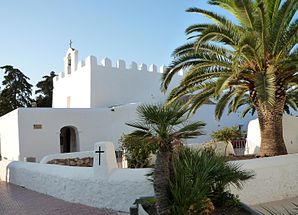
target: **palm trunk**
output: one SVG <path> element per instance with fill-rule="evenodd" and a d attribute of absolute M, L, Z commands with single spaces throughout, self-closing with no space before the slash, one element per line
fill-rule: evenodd
<path fill-rule="evenodd" d="M 257 109 L 259 121 L 261 135 L 261 139 L 260 156 L 264 157 L 265 156 L 271 156 L 282 155 L 287 154 L 287 150 L 284 142 L 283 133 L 283 127 L 282 122 L 284 107 L 284 99 L 282 99 L 277 101 L 274 107 L 269 107 L 264 105 L 260 105 Z"/>
<path fill-rule="evenodd" d="M 172 153 L 170 150 L 166 149 L 160 149 L 160 150 L 157 154 L 155 166 L 154 177 L 154 189 L 157 200 L 157 211 L 159 215 L 169 215 L 171 214 L 170 209 L 170 205 L 168 197 L 169 195 L 169 187 L 170 167 L 171 163 Z"/>

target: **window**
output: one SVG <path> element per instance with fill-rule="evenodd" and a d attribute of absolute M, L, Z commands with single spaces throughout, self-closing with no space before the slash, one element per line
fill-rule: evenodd
<path fill-rule="evenodd" d="M 71 106 L 71 96 L 68 96 L 67 99 L 67 108 L 70 108 Z"/>

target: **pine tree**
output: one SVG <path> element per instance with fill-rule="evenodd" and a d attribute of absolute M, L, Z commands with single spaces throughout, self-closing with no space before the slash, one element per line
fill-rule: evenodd
<path fill-rule="evenodd" d="M 35 92 L 37 94 L 39 94 L 36 98 L 37 107 L 52 107 L 52 103 L 53 87 L 53 79 L 56 75 L 54 71 L 52 71 L 51 70 L 50 75 L 47 75 L 43 76 L 43 80 L 39 81 L 36 85 L 37 89 L 38 88 Z"/>
<path fill-rule="evenodd" d="M 32 85 L 27 81 L 31 79 L 25 75 L 18 69 L 10 65 L 6 65 L 1 67 L 0 68 L 5 70 L 4 74 L 4 80 L 2 81 L 3 89 L 1 92 L 0 97 L 0 114 L 1 116 L 11 111 L 20 107 L 26 107 L 31 106 L 32 101 L 30 97 L 32 94 Z"/>

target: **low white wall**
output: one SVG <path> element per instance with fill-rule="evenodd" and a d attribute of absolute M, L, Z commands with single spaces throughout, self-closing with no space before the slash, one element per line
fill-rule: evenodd
<path fill-rule="evenodd" d="M 118 169 L 117 167 L 113 144 L 108 142 L 101 142 L 94 145 L 95 150 L 101 149 L 104 153 L 102 155 L 94 154 L 94 163 L 93 167 L 74 167 L 25 162 L 15 161 L 11 162 L 5 161 L 0 161 L 0 179 L 12 183 L 71 202 L 75 202 L 102 208 L 108 208 L 121 211 L 128 211 L 130 207 L 136 199 L 142 196 L 149 196 L 154 194 L 152 185 L 145 176 L 152 169 Z M 248 181 L 242 190 L 237 190 L 231 186 L 231 191 L 239 196 L 242 202 L 252 205 L 294 197 L 298 195 L 298 154 L 289 155 L 238 161 L 230 161 L 241 166 L 242 169 L 253 170 L 255 174 L 255 178 Z M 99 157 L 102 159 L 99 164 Z"/>
<path fill-rule="evenodd" d="M 66 153 L 54 154 L 48 155 L 42 158 L 40 162 L 40 163 L 47 164 L 47 162 L 56 159 L 66 159 L 79 158 L 92 157 L 94 156 L 94 152 L 92 151 L 82 151 L 84 152 L 80 152 Z"/>
<path fill-rule="evenodd" d="M 54 165 L 21 162 L 17 161 L 12 162 L 4 161 L 0 161 L 0 179 L 12 183 L 71 202 L 77 202 L 95 207 L 108 208 L 123 211 L 128 211 L 130 205 L 132 205 L 135 199 L 141 196 L 147 196 L 154 195 L 152 184 L 144 176 L 151 169 L 117 169 L 113 170 L 110 176 L 105 178 L 95 178 L 93 172 L 93 168 L 79 167 L 70 167 Z M 298 195 L 298 153 L 290 155 L 239 161 L 232 161 L 242 165 L 242 169 L 249 169 L 254 171 L 256 175 L 254 179 L 248 181 L 242 190 L 237 190 L 231 186 L 232 193 L 239 195 L 240 198 L 244 203 L 252 205 L 294 197 Z"/>
<path fill-rule="evenodd" d="M 247 204 L 252 205 L 273 201 L 294 197 L 298 196 L 298 154 L 292 154 L 290 155 L 278 156 L 274 157 L 253 159 L 249 160 L 233 161 L 241 165 L 243 169 L 252 170 L 254 171 L 256 175 L 254 179 L 250 180 L 244 184 L 243 190 L 236 190 L 235 188 L 231 187 L 232 192 L 239 195 L 241 201 Z"/>
<path fill-rule="evenodd" d="M 26 162 L 16 161 L 9 162 L 7 161 L 0 161 L 0 179 L 35 191 L 53 196 L 70 202 L 79 203 L 100 208 L 107 208 L 119 211 L 124 211 L 128 212 L 130 207 L 136 199 L 142 196 L 149 196 L 154 194 L 152 185 L 145 176 L 151 169 L 114 169 L 109 177 L 102 177 L 98 178 L 94 177 L 93 168 L 83 167 L 73 167 Z"/>

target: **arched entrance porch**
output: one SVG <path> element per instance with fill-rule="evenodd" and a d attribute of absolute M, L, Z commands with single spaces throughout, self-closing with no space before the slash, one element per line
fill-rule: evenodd
<path fill-rule="evenodd" d="M 79 151 L 79 140 L 77 128 L 72 126 L 66 126 L 60 129 L 60 152 L 63 153 L 75 152 Z"/>

